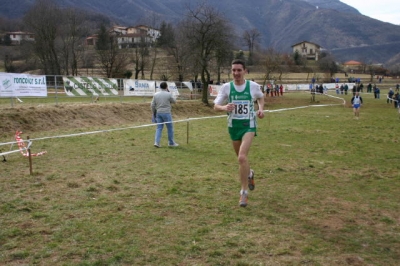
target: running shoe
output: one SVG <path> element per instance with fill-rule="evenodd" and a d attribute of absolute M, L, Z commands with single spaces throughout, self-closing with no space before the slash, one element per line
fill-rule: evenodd
<path fill-rule="evenodd" d="M 239 203 L 240 207 L 246 207 L 247 205 L 248 198 L 248 194 L 246 193 L 242 193 L 240 197 Z"/>
<path fill-rule="evenodd" d="M 254 190 L 255 189 L 255 185 L 254 176 L 255 175 L 254 170 L 250 169 L 250 176 L 248 178 L 248 186 L 250 190 Z"/>
<path fill-rule="evenodd" d="M 161 145 L 157 143 L 156 144 L 155 142 L 154 147 L 159 148 L 161 147 Z"/>

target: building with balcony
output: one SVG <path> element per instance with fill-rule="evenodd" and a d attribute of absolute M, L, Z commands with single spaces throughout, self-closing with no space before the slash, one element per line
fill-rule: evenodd
<path fill-rule="evenodd" d="M 308 60 L 313 60 L 318 61 L 321 51 L 321 46 L 317 44 L 310 42 L 306 41 L 302 41 L 302 42 L 292 45 L 293 53 L 294 53 L 298 52 L 300 55 L 304 57 Z"/>

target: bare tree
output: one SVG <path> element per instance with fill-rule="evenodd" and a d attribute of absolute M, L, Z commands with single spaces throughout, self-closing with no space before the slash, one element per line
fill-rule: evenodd
<path fill-rule="evenodd" d="M 15 72 L 15 68 L 13 64 L 13 61 L 10 55 L 8 54 L 6 54 L 4 60 L 4 68 L 6 72 Z"/>
<path fill-rule="evenodd" d="M 155 40 L 154 41 L 153 36 L 149 36 L 152 38 L 147 39 L 146 42 L 147 51 L 146 57 L 150 57 L 150 50 L 152 50 L 152 56 L 151 60 L 146 60 L 146 64 L 150 64 L 150 79 L 153 79 L 153 75 L 156 64 L 158 62 L 157 58 L 158 54 L 158 46 L 159 48 L 158 41 L 159 37 Z M 159 15 L 153 12 L 150 12 L 152 13 L 146 15 L 145 19 L 143 19 L 143 24 L 148 26 L 154 29 L 157 29 L 165 23 L 165 22 L 160 23 L 161 19 Z M 144 75 L 144 68 L 145 66 L 143 64 L 143 69 L 141 70 L 142 74 L 143 77 Z M 162 36 L 165 33 L 161 33 Z"/>
<path fill-rule="evenodd" d="M 37 0 L 30 10 L 27 13 L 24 18 L 24 23 L 28 26 L 29 30 L 33 32 L 35 36 L 34 51 L 41 63 L 45 74 L 50 75 L 61 75 L 61 70 L 58 52 L 56 44 L 57 32 L 60 22 L 61 13 L 59 8 L 50 0 Z"/>
<path fill-rule="evenodd" d="M 191 50 L 193 63 L 198 65 L 200 68 L 200 74 L 203 85 L 202 96 L 202 102 L 208 105 L 208 86 L 210 79 L 210 64 L 212 59 L 215 59 L 217 49 L 223 48 L 228 49 L 231 42 L 231 32 L 233 32 L 230 24 L 226 18 L 214 8 L 204 3 L 202 3 L 194 8 L 189 7 L 185 18 L 183 21 L 183 32 L 187 43 Z"/>
<path fill-rule="evenodd" d="M 232 50 L 226 49 L 223 47 L 221 47 L 216 50 L 216 65 L 217 79 L 217 83 L 220 83 L 221 81 L 221 73 L 224 66 L 229 65 L 230 65 L 230 63 L 233 59 L 234 55 Z"/>
<path fill-rule="evenodd" d="M 328 54 L 322 58 L 318 60 L 318 65 L 321 71 L 325 72 L 331 79 L 334 75 L 334 74 L 338 72 L 339 71 L 339 67 L 337 63 L 335 61 L 333 56 Z"/>
<path fill-rule="evenodd" d="M 255 28 L 252 29 L 243 31 L 245 32 L 243 34 L 243 39 L 244 43 L 247 47 L 249 51 L 249 57 L 248 59 L 249 65 L 252 65 L 253 63 L 254 49 L 258 42 L 261 35 L 257 29 Z"/>
<path fill-rule="evenodd" d="M 99 38 L 96 47 L 97 58 L 102 70 L 104 75 L 109 78 L 119 76 L 123 76 L 123 73 L 127 66 L 129 57 L 127 53 L 127 49 L 119 49 L 116 40 L 115 36 L 110 36 L 104 25 L 101 25 L 99 33 Z"/>
<path fill-rule="evenodd" d="M 371 64 L 367 66 L 367 72 L 369 73 L 370 77 L 370 82 L 373 82 L 374 77 L 378 68 L 377 66 Z"/>
<path fill-rule="evenodd" d="M 158 52 L 157 48 L 155 45 L 153 48 L 153 55 L 151 59 L 150 66 L 151 64 L 150 71 L 150 80 L 153 80 L 154 68 L 155 70 L 157 60 Z"/>
<path fill-rule="evenodd" d="M 132 63 L 133 61 L 134 67 L 135 79 L 139 79 L 139 74 L 142 73 L 141 78 L 143 79 L 145 78 L 144 74 L 144 70 L 147 65 L 148 65 L 149 49 L 149 43 L 147 42 L 145 37 L 141 37 L 140 43 L 136 44 L 133 52 L 131 58 Z"/>
<path fill-rule="evenodd" d="M 121 51 L 115 46 L 117 45 L 113 46 L 108 50 L 101 50 L 97 51 L 97 54 L 100 65 L 104 75 L 109 78 L 123 76 L 123 73 L 126 68 L 128 64 L 128 53 L 125 51 Z M 125 50 L 127 49 L 122 49 Z"/>
<path fill-rule="evenodd" d="M 86 68 L 86 74 L 88 77 L 89 73 L 89 68 L 91 68 L 93 73 L 94 64 L 96 60 L 96 51 L 95 51 L 91 49 L 84 49 L 84 46 L 83 46 L 81 51 L 79 52 L 83 55 L 81 57 L 82 63 L 82 67 L 85 68 Z"/>
<path fill-rule="evenodd" d="M 69 75 L 71 69 L 71 75 L 78 75 L 78 62 L 81 57 L 83 49 L 80 47 L 83 43 L 84 38 L 88 32 L 85 26 L 85 20 L 84 13 L 78 10 L 74 9 L 67 9 L 63 11 L 63 22 L 60 28 L 61 51 L 64 73 Z"/>
<path fill-rule="evenodd" d="M 283 72 L 282 63 L 282 55 L 274 50 L 273 48 L 269 48 L 268 50 L 264 52 L 264 65 L 265 73 L 263 83 L 263 88 L 268 82 L 276 80 L 281 80 Z"/>
<path fill-rule="evenodd" d="M 177 75 L 178 80 L 182 81 L 186 75 L 187 71 L 192 69 L 194 64 L 192 64 L 193 60 L 191 60 L 192 54 L 189 45 L 189 43 L 186 38 L 185 28 L 183 23 L 179 23 L 174 29 L 171 25 L 167 26 L 167 30 L 165 32 L 170 36 L 164 37 L 163 46 L 168 53 L 168 55 L 172 56 L 173 61 L 169 63 L 177 70 L 173 72 Z"/>

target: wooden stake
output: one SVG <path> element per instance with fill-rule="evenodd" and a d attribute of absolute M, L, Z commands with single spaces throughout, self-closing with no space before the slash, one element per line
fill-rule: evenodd
<path fill-rule="evenodd" d="M 30 175 L 33 175 L 32 165 L 32 161 L 31 150 L 29 146 L 28 150 L 29 166 L 30 171 Z M 28 141 L 30 139 L 28 135 L 27 138 Z"/>

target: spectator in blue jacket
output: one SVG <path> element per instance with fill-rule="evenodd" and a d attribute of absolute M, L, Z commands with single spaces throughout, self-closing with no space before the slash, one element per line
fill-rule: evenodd
<path fill-rule="evenodd" d="M 394 92 L 392 88 L 390 88 L 387 96 L 387 103 L 392 103 L 393 97 L 394 96 Z"/>

